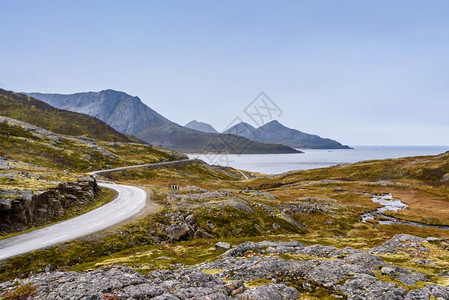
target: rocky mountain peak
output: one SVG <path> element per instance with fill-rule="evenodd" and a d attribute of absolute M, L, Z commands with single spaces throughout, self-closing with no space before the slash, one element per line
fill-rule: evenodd
<path fill-rule="evenodd" d="M 203 132 L 210 133 L 218 133 L 218 132 L 213 126 L 209 124 L 204 122 L 200 122 L 196 120 L 193 120 L 185 125 L 185 127 Z"/>

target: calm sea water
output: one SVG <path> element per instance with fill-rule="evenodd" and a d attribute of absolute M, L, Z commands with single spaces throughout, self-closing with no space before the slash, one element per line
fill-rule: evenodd
<path fill-rule="evenodd" d="M 300 149 L 306 153 L 298 154 L 272 154 L 232 155 L 219 156 L 215 155 L 197 155 L 192 154 L 188 157 L 201 159 L 209 163 L 223 165 L 245 170 L 267 174 L 277 174 L 293 170 L 301 170 L 326 167 L 332 166 L 340 164 L 351 163 L 367 160 L 404 157 L 426 155 L 434 155 L 449 151 L 449 146 L 351 146 L 355 149 L 349 150 L 322 150 Z"/>

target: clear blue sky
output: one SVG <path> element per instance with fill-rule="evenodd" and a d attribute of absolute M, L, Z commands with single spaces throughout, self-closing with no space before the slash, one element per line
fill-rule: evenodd
<path fill-rule="evenodd" d="M 386 1 L 334 0 L 284 1 L 81 1 L 0 0 L 0 87 L 16 91 L 70 93 L 111 88 L 139 96 L 145 103 L 171 120 L 183 124 L 193 119 L 209 122 L 220 131 L 237 116 L 244 116 L 243 109 L 260 91 L 265 91 L 285 112 L 278 120 L 289 127 L 333 138 L 350 145 L 449 145 L 449 1 L 422 0 Z"/>

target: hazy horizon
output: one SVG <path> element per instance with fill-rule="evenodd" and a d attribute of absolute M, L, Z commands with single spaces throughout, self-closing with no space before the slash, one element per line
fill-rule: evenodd
<path fill-rule="evenodd" d="M 0 2 L 0 36 L 4 45 L 0 50 L 0 88 L 21 92 L 61 93 L 65 94 L 110 89 L 122 91 L 139 98 L 157 112 L 182 126 L 193 119 L 210 124 L 221 132 L 237 117 L 250 124 L 242 110 L 263 90 L 284 112 L 278 119 L 285 126 L 336 140 L 347 145 L 380 146 L 445 146 L 449 144 L 449 75 L 449 21 L 447 14 L 449 3 L 445 1 L 281 1 L 230 1 L 224 2 L 194 1 L 187 3 L 180 1 L 152 2 L 79 1 L 70 3 L 53 1 L 7 1 Z"/>

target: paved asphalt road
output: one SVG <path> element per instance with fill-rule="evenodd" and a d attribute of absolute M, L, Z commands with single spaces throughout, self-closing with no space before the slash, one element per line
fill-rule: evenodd
<path fill-rule="evenodd" d="M 116 199 L 103 206 L 82 215 L 60 223 L 13 237 L 5 240 L 0 241 L 0 260 L 60 243 L 78 238 L 104 229 L 121 222 L 140 212 L 146 206 L 146 192 L 139 188 L 131 186 L 114 184 L 99 183 L 100 186 L 112 189 L 118 192 Z"/>

